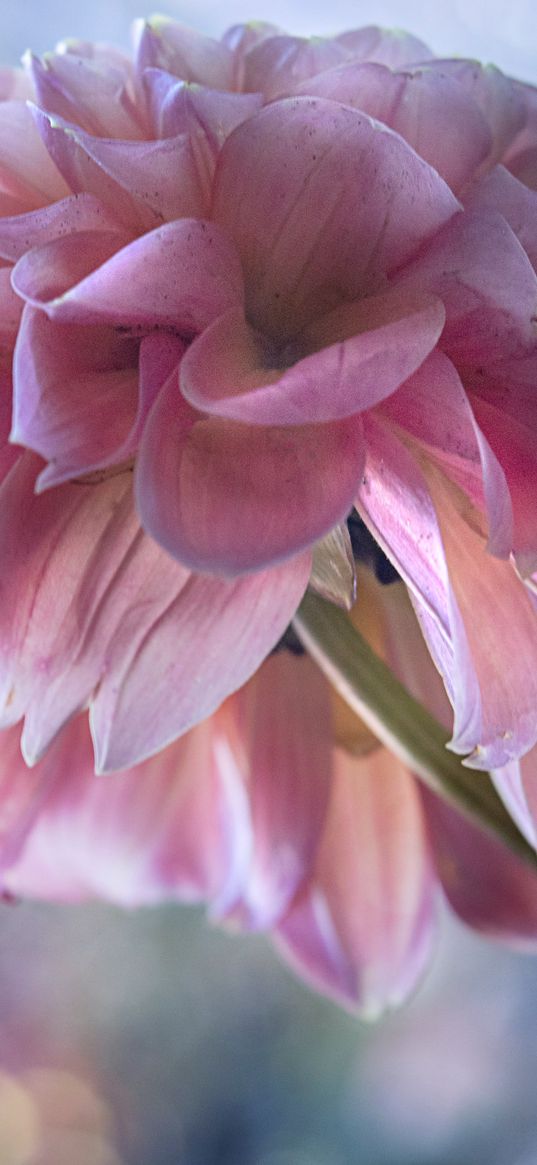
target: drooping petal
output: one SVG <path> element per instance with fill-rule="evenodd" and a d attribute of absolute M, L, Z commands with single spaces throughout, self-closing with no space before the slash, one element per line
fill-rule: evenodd
<path fill-rule="evenodd" d="M 26 453 L 4 481 L 0 496 L 0 542 L 6 579 L 0 603 L 2 722 L 5 727 L 26 716 L 22 745 L 27 761 L 37 760 L 62 726 L 96 694 L 92 720 L 100 766 L 125 768 L 157 750 L 210 714 L 225 697 L 246 681 L 282 635 L 293 615 L 307 584 L 312 560 L 306 554 L 282 567 L 233 584 L 218 578 L 194 578 L 141 531 L 132 504 L 129 474 L 123 474 L 96 485 L 65 485 L 35 496 L 36 459 Z M 199 642 L 210 642 L 212 648 L 200 657 Z"/>
<path fill-rule="evenodd" d="M 514 546 L 512 499 L 505 476 L 505 458 L 497 459 L 485 434 L 490 437 L 490 425 L 482 432 L 459 376 L 450 361 L 441 352 L 435 351 L 415 374 L 382 404 L 382 413 L 397 423 L 404 432 L 418 439 L 417 453 L 434 461 L 453 482 L 461 488 L 481 513 L 486 513 L 488 522 L 488 550 L 501 557 L 508 557 Z M 461 497 L 461 508 L 463 515 L 468 504 Z M 492 447 L 499 453 L 497 441 Z M 476 520 L 475 511 L 471 520 Z"/>
<path fill-rule="evenodd" d="M 338 66 L 300 84 L 294 91 L 339 101 L 362 111 L 383 122 L 404 138 L 423 159 L 433 166 L 455 192 L 459 191 L 474 174 L 491 150 L 492 138 L 486 119 L 470 95 L 449 76 L 426 68 L 411 72 L 395 72 L 387 66 L 368 61 L 361 64 L 351 62 Z M 464 135 L 459 131 L 464 123 Z"/>
<path fill-rule="evenodd" d="M 330 791 L 332 763 L 329 689 L 321 673 L 308 658 L 295 658 L 283 650 L 267 660 L 253 679 L 225 704 L 216 717 L 216 761 L 245 792 L 251 819 L 252 844 L 250 860 L 245 866 L 242 884 L 225 885 L 212 904 L 212 917 L 228 918 L 246 928 L 270 928 L 285 913 L 300 886 L 312 872 Z"/>
<path fill-rule="evenodd" d="M 442 675 L 455 712 L 453 747 L 458 753 L 471 753 L 470 764 L 478 768 L 499 767 L 529 749 L 536 739 L 537 729 L 534 712 L 537 695 L 537 677 L 532 663 L 537 649 L 537 620 L 529 597 L 511 565 L 486 553 L 484 538 L 463 519 L 453 501 L 447 480 L 423 461 L 427 482 L 409 455 L 387 429 L 367 417 L 368 458 L 357 507 L 411 589 L 418 614 L 432 654 Z M 476 611 L 486 611 L 487 618 L 476 620 Z"/>
<path fill-rule="evenodd" d="M 414 781 L 401 765 L 382 748 L 360 761 L 336 750 L 336 771 L 328 817 L 315 872 L 310 886 L 300 895 L 277 931 L 277 945 L 299 973 L 346 1005 L 370 1017 L 405 1000 L 424 968 L 434 931 L 434 890 L 428 847 L 419 795 Z"/>
<path fill-rule="evenodd" d="M 511 499 L 514 525 L 511 549 L 514 553 L 518 570 L 524 578 L 537 571 L 537 515 L 535 503 L 537 484 L 537 448 L 534 431 L 529 424 L 522 424 L 505 412 L 498 402 L 477 397 L 473 400 L 473 408 L 482 430 L 500 462 L 505 475 Z"/>
<path fill-rule="evenodd" d="M 2 888 L 9 892 L 30 897 L 73 902 L 99 898 L 129 907 L 174 899 L 194 901 L 214 895 L 232 866 L 231 840 L 222 827 L 222 804 L 212 762 L 210 725 L 201 725 L 154 760 L 108 778 L 95 777 L 87 718 L 83 716 L 70 723 L 48 754 L 33 770 L 27 770 L 20 756 L 12 756 L 11 779 L 16 778 L 16 804 L 18 829 L 11 828 L 11 846 L 0 857 L 3 868 Z M 23 802 L 22 791 L 26 792 L 27 804 Z"/>
<path fill-rule="evenodd" d="M 193 406 L 209 413 L 255 424 L 291 425 L 336 420 L 369 408 L 388 395 L 414 372 L 435 345 L 443 329 L 444 313 L 441 301 L 432 299 L 401 300 L 395 295 L 372 297 L 354 305 L 347 305 L 314 324 L 303 336 L 304 347 L 317 349 L 282 371 L 271 366 L 271 354 L 266 342 L 247 324 L 241 310 L 231 310 L 199 336 L 186 355 L 181 369 L 181 388 L 184 396 Z M 347 331 L 350 337 L 336 342 L 338 335 Z"/>
<path fill-rule="evenodd" d="M 13 273 L 14 288 L 29 302 L 44 309 L 50 317 L 60 322 L 86 324 L 108 324 L 147 329 L 160 326 L 188 334 L 202 329 L 242 298 L 242 275 L 238 258 L 233 246 L 216 225 L 197 220 L 183 219 L 152 231 L 124 247 L 115 235 L 105 233 L 70 236 L 34 249 L 20 260 Z"/>
<path fill-rule="evenodd" d="M 180 395 L 175 377 L 171 379 L 162 391 L 151 412 L 145 428 L 136 467 L 136 500 L 144 527 L 171 554 L 192 569 L 234 575 L 282 561 L 318 540 L 349 513 L 363 466 L 364 451 L 361 422 L 358 416 L 322 425 L 253 427 L 227 420 L 208 418 L 194 412 Z"/>
<path fill-rule="evenodd" d="M 91 709 L 91 723 L 98 771 L 109 771 L 132 764 L 161 749 L 193 725 L 214 712 L 227 695 L 243 685 L 282 636 L 305 591 L 311 567 L 311 555 L 304 554 L 281 566 L 234 581 L 200 575 L 191 577 L 177 598 L 172 600 L 157 618 L 146 617 L 141 628 L 138 614 L 126 613 L 110 650 L 111 664 L 99 687 Z M 200 644 L 210 645 L 210 649 L 200 652 Z"/>
<path fill-rule="evenodd" d="M 238 128 L 223 145 L 216 174 L 213 217 L 235 238 L 245 272 L 248 317 L 253 326 L 281 340 L 295 336 L 300 329 L 345 300 L 377 292 L 390 272 L 404 263 L 457 211 L 459 205 L 440 177 L 397 136 L 359 112 L 335 102 L 304 97 L 274 102 Z"/>

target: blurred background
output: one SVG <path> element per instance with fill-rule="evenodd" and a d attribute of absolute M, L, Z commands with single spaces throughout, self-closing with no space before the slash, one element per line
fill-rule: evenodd
<path fill-rule="evenodd" d="M 446 917 L 434 966 L 417 997 L 402 1011 L 368 1028 L 296 983 L 263 938 L 235 938 L 211 929 L 199 911 L 170 908 L 129 913 L 98 906 L 80 908 L 5 904 L 0 917 L 0 1165 L 418 1165 L 537 1165 L 537 962 L 481 942 Z M 424 38 L 440 54 L 479 55 L 524 78 L 537 80 L 537 6 L 529 0 L 438 0 L 434 5 L 416 0 L 331 0 L 330 5 L 296 0 L 258 0 L 255 10 L 246 0 L 229 0 L 225 7 L 210 0 L 158 4 L 159 10 L 215 35 L 239 19 L 266 18 L 297 32 L 335 31 L 373 21 L 405 27 Z M 67 36 L 107 40 L 127 46 L 131 19 L 147 14 L 135 0 L 1 0 L 0 58 L 13 65 L 28 46 L 42 52 Z"/>

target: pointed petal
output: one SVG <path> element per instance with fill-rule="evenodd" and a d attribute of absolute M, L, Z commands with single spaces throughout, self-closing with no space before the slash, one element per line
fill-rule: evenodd
<path fill-rule="evenodd" d="M 142 128 L 135 106 L 127 90 L 125 72 L 115 67 L 108 61 L 85 58 L 72 52 L 47 53 L 42 60 L 29 53 L 24 61 L 35 86 L 36 103 L 45 110 L 73 121 L 93 135 L 122 138 L 141 137 Z"/>
<path fill-rule="evenodd" d="M 368 416 L 367 423 L 368 461 L 357 507 L 411 589 L 420 621 L 432 654 L 441 673 L 456 714 L 452 747 L 459 753 L 472 753 L 469 763 L 478 768 L 499 767 L 529 749 L 536 740 L 537 726 L 534 711 L 537 695 L 537 676 L 533 662 L 537 656 L 537 620 L 528 595 L 509 562 L 499 560 L 486 553 L 482 536 L 471 528 L 452 503 L 450 487 L 438 472 L 423 461 L 427 482 L 398 442 Z"/>
<path fill-rule="evenodd" d="M 50 317 L 66 323 L 95 324 L 109 323 L 116 326 L 169 327 L 188 333 L 204 327 L 242 297 L 242 276 L 237 256 L 232 245 L 216 226 L 202 221 L 183 219 L 152 231 L 125 247 L 116 236 L 104 233 L 69 236 L 34 249 L 20 260 L 13 273 L 14 288 L 29 302 L 45 309 Z"/>
<path fill-rule="evenodd" d="M 488 550 L 500 557 L 508 557 L 513 547 L 513 522 L 512 501 L 504 471 L 505 461 L 495 441 L 492 449 L 487 439 L 491 434 L 490 425 L 483 431 L 476 418 L 476 409 L 472 407 L 457 372 L 449 360 L 441 352 L 435 351 L 415 374 L 382 404 L 382 413 L 393 421 L 403 430 L 417 439 L 419 447 L 413 446 L 419 457 L 424 454 L 441 468 L 450 481 L 460 487 L 478 510 L 488 516 Z M 469 509 L 463 497 L 460 508 L 463 514 Z M 494 455 L 493 448 L 500 454 L 500 460 Z M 475 522 L 477 516 L 474 512 L 471 520 Z"/>
<path fill-rule="evenodd" d="M 155 403 L 144 430 L 135 476 L 137 504 L 144 527 L 167 551 L 192 569 L 234 575 L 281 561 L 318 540 L 349 513 L 362 469 L 364 453 L 360 416 L 324 425 L 281 427 L 246 426 L 232 421 L 207 418 L 195 413 L 180 397 L 175 377 L 170 379 Z"/>
<path fill-rule="evenodd" d="M 218 787 L 212 769 L 210 727 L 203 724 L 154 760 L 106 779 L 95 776 L 87 719 L 84 715 L 71 723 L 42 762 L 29 772 L 20 758 L 14 758 L 14 773 L 23 788 L 33 782 L 39 804 L 19 813 L 25 829 L 20 843 L 6 855 L 3 887 L 15 894 L 37 898 L 74 902 L 98 897 L 127 907 L 173 899 L 195 901 L 214 893 L 229 865 L 226 840 L 219 819 Z"/>
<path fill-rule="evenodd" d="M 505 474 L 512 504 L 514 529 L 511 545 L 520 574 L 525 578 L 537 570 L 537 514 L 535 504 L 537 484 L 537 451 L 534 428 L 529 424 L 522 424 L 496 406 L 493 399 L 487 400 L 476 397 L 473 403 L 474 412 L 485 435 L 496 455 Z"/>
<path fill-rule="evenodd" d="M 133 626 L 133 613 L 127 613 L 109 650 L 111 663 L 100 685 L 90 712 L 98 771 L 110 771 L 137 762 L 160 749 L 215 710 L 228 695 L 243 685 L 282 636 L 306 589 L 311 565 L 311 557 L 305 553 L 282 566 L 235 581 L 192 575 L 180 594 L 159 614 Z"/>
<path fill-rule="evenodd" d="M 397 136 L 359 112 L 335 102 L 302 97 L 273 103 L 239 127 L 223 145 L 215 178 L 214 216 L 236 241 L 245 272 L 248 317 L 252 325 L 273 336 L 292 337 L 304 326 L 346 299 L 355 299 L 378 290 L 387 275 L 409 259 L 455 213 L 459 205 L 440 177 Z"/>
<path fill-rule="evenodd" d="M 212 904 L 212 917 L 229 918 L 247 928 L 264 929 L 273 926 L 287 909 L 299 887 L 312 872 L 329 796 L 331 773 L 330 695 L 326 682 L 310 659 L 293 657 L 288 652 L 280 652 L 268 659 L 250 683 L 240 690 L 217 715 L 218 751 L 221 763 L 234 772 L 235 780 L 245 788 L 251 817 L 252 843 L 251 860 L 245 870 L 243 884 L 225 888 Z"/>
<path fill-rule="evenodd" d="M 229 312 L 204 332 L 190 348 L 181 368 L 181 389 L 187 400 L 195 407 L 210 413 L 256 424 L 297 424 L 335 420 L 363 411 L 388 395 L 418 368 L 440 337 L 444 322 L 444 311 L 440 301 L 426 298 L 401 302 L 394 294 L 369 298 L 361 303 L 347 305 L 313 324 L 304 337 L 306 350 L 311 346 L 313 353 L 293 363 L 293 352 L 289 358 L 290 366 L 282 372 L 272 367 L 267 345 L 246 322 L 240 309 Z M 349 338 L 333 343 L 339 334 L 349 332 Z M 295 346 L 300 350 L 300 338 Z"/>
<path fill-rule="evenodd" d="M 277 930 L 278 945 L 295 969 L 316 987 L 370 1018 L 402 1002 L 413 988 L 429 956 L 434 927 L 434 897 L 429 855 L 419 795 L 412 777 L 382 748 L 362 761 L 353 760 L 341 751 L 337 751 L 337 768 L 327 824 L 321 844 L 316 871 L 310 887 L 297 901 Z"/>
<path fill-rule="evenodd" d="M 146 68 L 143 79 L 148 98 L 155 135 L 160 138 L 175 137 L 180 134 L 203 135 L 214 159 L 218 150 L 232 131 L 262 107 L 262 94 L 237 92 L 228 93 L 183 81 L 160 69 Z"/>

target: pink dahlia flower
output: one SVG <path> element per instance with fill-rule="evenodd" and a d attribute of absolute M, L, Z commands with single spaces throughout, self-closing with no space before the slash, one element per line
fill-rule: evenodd
<path fill-rule="evenodd" d="M 422 963 L 430 929 L 432 829 L 449 895 L 473 924 L 528 937 L 536 932 L 532 875 L 504 853 L 490 874 L 489 841 L 431 801 L 426 811 L 409 774 L 377 748 L 360 760 L 338 732 L 333 752 L 327 688 L 309 661 L 269 655 L 285 634 L 308 584 L 348 600 L 352 554 L 344 523 L 355 508 L 362 521 L 353 551 L 406 582 L 423 635 L 451 703 L 452 748 L 476 768 L 489 769 L 515 820 L 532 842 L 535 797 L 531 774 L 537 741 L 537 397 L 537 99 L 535 91 L 473 61 L 437 61 L 417 39 L 369 28 L 310 43 L 263 24 L 234 28 L 217 43 L 166 19 L 140 25 L 134 62 L 107 46 L 73 43 L 0 76 L 0 454 L 0 685 L 6 761 L 5 890 L 71 897 L 94 893 L 129 902 L 195 895 L 210 899 L 214 914 L 273 929 L 310 976 L 335 993 L 371 1008 L 404 994 Z M 382 649 L 412 689 L 415 677 L 380 638 Z M 126 770 L 104 785 L 89 778 L 97 770 Z M 32 772 L 15 760 L 22 718 L 21 751 Z M 422 650 L 412 621 L 411 656 Z"/>

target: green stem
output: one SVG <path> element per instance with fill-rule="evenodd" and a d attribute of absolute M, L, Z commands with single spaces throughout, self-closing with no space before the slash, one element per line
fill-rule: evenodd
<path fill-rule="evenodd" d="M 367 643 L 342 611 L 308 591 L 293 621 L 297 633 L 309 653 L 351 709 L 360 716 L 381 742 L 397 755 L 431 790 L 478 825 L 493 833 L 518 855 L 537 868 L 537 854 L 522 835 L 506 810 L 487 773 L 465 768 L 458 757 L 445 748 L 450 736 L 418 701 L 414 699 Z"/>

